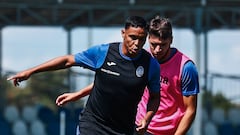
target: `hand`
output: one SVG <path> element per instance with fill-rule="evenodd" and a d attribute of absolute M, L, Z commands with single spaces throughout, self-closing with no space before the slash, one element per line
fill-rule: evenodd
<path fill-rule="evenodd" d="M 9 80 L 13 80 L 14 86 L 19 86 L 19 84 L 20 82 L 28 79 L 31 75 L 31 73 L 30 72 L 26 70 L 27 71 L 25 71 L 18 73 L 15 75 L 8 78 L 6 79 Z"/>
<path fill-rule="evenodd" d="M 70 101 L 74 100 L 75 96 L 74 93 L 67 93 L 63 94 L 57 97 L 56 101 L 56 105 L 61 106 Z"/>
<path fill-rule="evenodd" d="M 141 121 L 141 122 L 137 124 L 137 126 L 136 130 L 138 134 L 139 135 L 144 135 L 145 131 L 146 133 L 147 127 L 148 126 L 146 120 L 144 119 L 142 120 Z"/>

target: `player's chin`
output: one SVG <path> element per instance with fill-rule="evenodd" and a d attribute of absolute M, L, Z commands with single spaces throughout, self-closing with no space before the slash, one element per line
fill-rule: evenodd
<path fill-rule="evenodd" d="M 163 55 L 159 54 L 153 54 L 154 57 L 160 59 L 164 58 L 163 57 Z"/>
<path fill-rule="evenodd" d="M 156 54 L 151 54 L 155 57 L 153 58 L 158 58 L 160 56 Z"/>
<path fill-rule="evenodd" d="M 133 54 L 138 54 L 140 50 L 141 49 L 134 49 L 130 52 Z"/>

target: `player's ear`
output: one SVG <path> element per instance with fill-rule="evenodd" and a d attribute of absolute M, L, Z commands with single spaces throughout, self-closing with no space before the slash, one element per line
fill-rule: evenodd
<path fill-rule="evenodd" d="M 124 38 L 125 34 L 125 29 L 122 29 L 121 32 L 122 37 Z"/>
<path fill-rule="evenodd" d="M 172 44 L 173 39 L 173 35 L 170 40 L 171 40 L 170 43 Z"/>

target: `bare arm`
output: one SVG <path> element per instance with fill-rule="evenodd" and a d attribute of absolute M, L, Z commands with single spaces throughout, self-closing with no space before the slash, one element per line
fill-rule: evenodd
<path fill-rule="evenodd" d="M 26 80 L 32 75 L 36 73 L 48 71 L 58 70 L 60 69 L 64 69 L 73 66 L 75 63 L 74 56 L 72 55 L 65 55 L 67 56 L 63 56 L 55 58 L 37 66 L 23 71 L 18 73 L 15 75 L 8 78 L 7 80 L 13 80 L 14 85 L 17 86 L 18 86 L 20 82 Z"/>
<path fill-rule="evenodd" d="M 60 106 L 64 105 L 66 103 L 71 101 L 75 101 L 87 95 L 89 95 L 93 87 L 93 83 L 91 83 L 91 84 L 84 88 L 76 92 L 72 93 L 65 93 L 57 97 L 56 102 L 57 105 Z"/>
<path fill-rule="evenodd" d="M 156 93 L 150 92 L 150 95 L 147 106 L 147 111 L 145 116 L 143 120 L 140 121 L 142 122 L 137 125 L 138 127 L 136 129 L 140 135 L 143 135 L 146 131 L 149 124 L 152 119 L 153 115 L 154 116 L 158 109 L 160 102 L 160 93 Z"/>
<path fill-rule="evenodd" d="M 197 109 L 197 95 L 193 95 L 189 96 L 183 96 L 183 100 L 186 107 L 186 111 L 183 117 L 180 122 L 178 127 L 175 133 L 175 135 L 185 135 L 191 126 L 193 121 L 194 121 Z"/>

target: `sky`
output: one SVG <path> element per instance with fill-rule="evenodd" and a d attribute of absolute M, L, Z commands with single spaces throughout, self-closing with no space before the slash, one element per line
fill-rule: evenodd
<path fill-rule="evenodd" d="M 58 56 L 67 54 L 67 31 L 61 27 L 22 27 L 12 26 L 10 27 L 6 27 L 2 29 L 2 65 L 4 71 L 14 71 L 18 72 L 37 65 Z M 215 30 L 211 31 L 207 34 L 208 38 L 208 71 L 211 73 L 219 73 L 225 75 L 235 75 L 240 76 L 240 40 L 239 42 L 240 34 L 240 29 L 236 30 L 228 30 L 224 29 L 222 30 Z M 94 28 L 78 27 L 71 31 L 71 38 L 72 48 L 71 53 L 74 54 L 84 50 L 90 46 L 105 43 L 118 41 L 122 41 L 121 32 L 121 27 L 111 28 Z M 179 29 L 173 28 L 173 42 L 172 46 L 177 48 L 191 58 L 196 62 L 196 50 L 197 52 L 194 33 L 188 29 Z M 223 87 L 233 87 L 230 89 L 240 88 L 239 81 L 232 84 L 227 83 L 220 87 L 214 85 L 214 89 L 226 89 Z M 78 67 L 77 71 L 81 72 L 85 72 L 87 71 Z M 200 66 L 199 73 L 203 74 L 203 70 Z M 87 84 L 81 83 L 83 84 L 76 88 L 83 87 Z M 147 40 L 145 47 L 147 49 L 148 47 Z M 201 55 L 201 59 L 203 59 Z"/>

